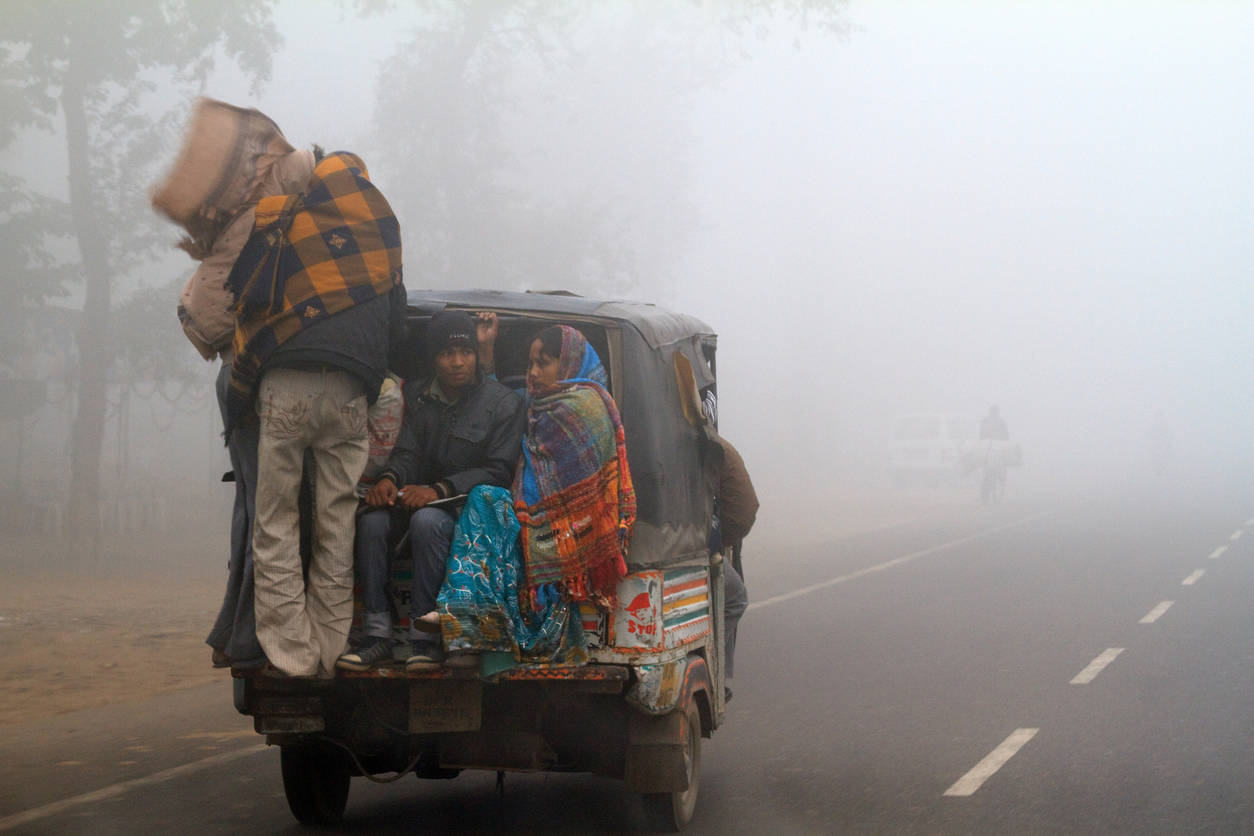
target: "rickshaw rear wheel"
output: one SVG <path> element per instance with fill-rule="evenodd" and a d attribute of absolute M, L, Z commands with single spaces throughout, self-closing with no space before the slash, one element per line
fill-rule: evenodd
<path fill-rule="evenodd" d="M 336 824 L 341 820 L 346 806 L 351 777 L 344 758 L 338 751 L 324 745 L 308 744 L 281 745 L 281 768 L 284 791 L 291 812 L 300 823 L 310 825 Z"/>
<path fill-rule="evenodd" d="M 643 795 L 643 805 L 646 818 L 651 828 L 659 831 L 676 832 L 683 829 L 692 819 L 696 806 L 701 770 L 701 729 L 699 712 L 695 700 L 690 696 L 684 715 L 684 743 L 683 752 L 685 772 L 688 778 L 686 790 L 666 793 L 648 793 Z"/>

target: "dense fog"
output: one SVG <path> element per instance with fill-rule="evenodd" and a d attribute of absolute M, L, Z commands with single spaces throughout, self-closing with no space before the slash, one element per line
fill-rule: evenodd
<path fill-rule="evenodd" d="M 977 420 L 996 403 L 1024 457 L 1011 475 L 1010 496 L 1117 495 L 1156 487 L 1244 484 L 1254 463 L 1252 378 L 1254 118 L 1254 6 L 1243 2 L 995 3 L 851 2 L 343 4 L 287 0 L 234 19 L 192 15 L 208 32 L 181 68 L 168 56 L 91 88 L 86 109 L 95 228 L 111 249 L 107 404 L 98 466 L 106 526 L 224 527 L 230 498 L 212 383 L 216 370 L 184 341 L 173 311 L 192 262 L 172 247 L 179 231 L 149 209 L 145 192 L 171 164 L 196 93 L 263 110 L 295 145 L 357 151 L 401 218 L 407 286 L 555 290 L 653 302 L 699 316 L 719 333 L 720 422 L 752 470 L 769 527 L 854 495 L 941 495 L 976 502 L 975 486 L 961 477 L 895 486 L 888 467 L 895 418 L 924 412 Z M 75 334 L 102 309 L 85 291 L 84 246 L 72 222 L 74 194 L 60 66 L 16 34 L 0 34 L 4 74 L 0 222 L 7 258 L 0 380 L 6 381 L 0 456 L 10 535 L 64 530 L 80 363 Z M 102 34 L 83 61 L 105 69 L 134 54 Z M 31 3 L 14 30 L 45 39 L 61 24 Z M 212 36 L 217 26 L 255 29 L 239 49 Z M 127 21 L 99 28 L 130 37 Z"/>

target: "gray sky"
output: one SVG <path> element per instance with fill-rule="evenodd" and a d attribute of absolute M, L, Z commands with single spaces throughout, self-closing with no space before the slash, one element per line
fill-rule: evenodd
<path fill-rule="evenodd" d="M 772 400 L 803 394 L 818 414 L 795 416 L 795 426 L 814 440 L 832 418 L 861 444 L 878 420 L 897 411 L 958 411 L 976 415 L 998 402 L 1031 462 L 1066 459 L 1122 465 L 1139 452 L 1152 411 L 1163 409 L 1181 448 L 1220 458 L 1250 450 L 1254 200 L 1250 129 L 1254 124 L 1254 5 L 1238 3 L 951 3 L 855 3 L 856 31 L 842 43 L 807 39 L 801 52 L 781 46 L 747 67 L 708 105 L 704 183 L 710 229 L 689 261 L 699 286 L 680 290 L 684 305 L 703 310 L 724 331 L 724 393 L 745 408 L 764 395 L 761 379 L 739 380 L 737 366 L 764 363 L 786 382 L 764 393 Z M 778 412 L 764 408 L 748 423 L 765 433 Z M 716 286 L 729 290 L 713 302 L 703 295 Z"/>

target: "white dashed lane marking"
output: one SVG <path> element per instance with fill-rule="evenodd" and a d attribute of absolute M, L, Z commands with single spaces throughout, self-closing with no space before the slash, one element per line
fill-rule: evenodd
<path fill-rule="evenodd" d="M 1125 648 L 1109 648 L 1101 653 L 1070 681 L 1070 684 L 1087 684 L 1092 682 L 1100 672 L 1106 668 Z"/>
<path fill-rule="evenodd" d="M 1154 623 L 1173 605 L 1174 601 L 1162 601 L 1141 618 L 1139 623 L 1146 624 Z"/>
<path fill-rule="evenodd" d="M 1016 730 L 973 768 L 945 791 L 943 796 L 960 797 L 971 796 L 1039 732 L 1039 728 L 1021 728 Z M 1071 680 L 1070 684 L 1089 684 L 1126 649 L 1118 647 L 1105 649 Z M 1139 623 L 1148 624 L 1156 622 L 1175 602 L 1166 600 L 1159 603 L 1140 619 Z M 1205 575 L 1205 569 L 1196 569 L 1180 583 L 1184 586 L 1192 586 Z M 853 574 L 856 576 L 885 568 L 921 555 L 916 554 Z M 1209 555 L 1209 559 L 1219 559 L 1228 549 L 1228 545 L 1218 547 Z M 1235 542 L 1241 538 L 1244 529 L 1238 529 L 1230 535 L 1229 542 Z M 844 577 L 818 585 L 825 586 L 853 578 Z M 1254 516 L 1245 522 L 1245 527 L 1254 527 Z M 801 593 L 812 591 L 810 587 Z M 795 594 L 777 597 L 793 597 Z"/>
<path fill-rule="evenodd" d="M 1012 733 L 988 755 L 944 792 L 943 796 L 952 796 L 963 797 L 971 795 L 977 790 L 1029 741 L 1039 732 L 1038 728 L 1019 728 Z"/>

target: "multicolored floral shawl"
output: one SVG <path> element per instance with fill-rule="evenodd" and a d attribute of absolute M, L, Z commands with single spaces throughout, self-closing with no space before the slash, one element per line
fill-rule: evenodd
<path fill-rule="evenodd" d="M 558 598 L 569 600 L 590 599 L 602 606 L 611 606 L 616 583 L 627 572 L 625 560 L 636 515 L 636 502 L 626 455 L 624 431 L 615 402 L 605 388 L 606 376 L 595 351 L 578 331 L 564 326 L 557 387 L 530 399 L 522 462 L 512 487 L 515 509 L 521 528 L 526 575 L 526 604 L 537 609 Z"/>
<path fill-rule="evenodd" d="M 252 401 L 262 366 L 277 347 L 303 329 L 314 326 L 337 313 L 391 291 L 401 278 L 401 244 L 399 223 L 381 192 L 370 182 L 364 162 L 349 152 L 336 152 L 318 161 L 305 193 L 264 197 L 257 203 L 255 231 L 232 270 L 228 283 L 236 298 L 233 370 L 227 397 L 227 433 Z"/>
<path fill-rule="evenodd" d="M 522 610 L 519 604 L 524 572 L 519 546 L 519 524 L 513 508 L 512 494 L 504 488 L 482 485 L 471 489 L 455 529 L 444 581 L 437 599 L 442 632 L 449 651 L 509 652 L 516 662 L 581 665 L 587 662 L 586 643 L 579 613 L 573 602 L 558 600 L 538 609 Z"/>

